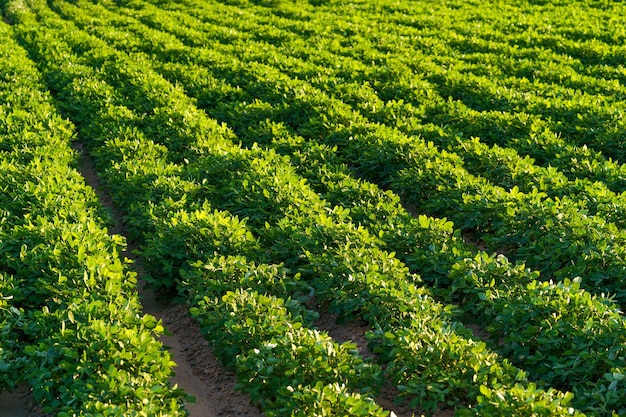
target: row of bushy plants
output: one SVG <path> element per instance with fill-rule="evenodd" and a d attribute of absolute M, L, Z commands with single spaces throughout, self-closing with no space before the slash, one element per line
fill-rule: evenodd
<path fill-rule="evenodd" d="M 233 119 L 238 116 L 242 116 L 242 112 L 232 112 L 230 116 L 232 120 Z M 271 112 L 271 105 L 267 106 L 263 109 L 265 110 L 269 109 Z M 237 134 L 238 133 L 240 137 L 243 137 L 240 130 L 237 130 Z M 554 288 L 552 285 L 550 288 L 550 292 L 554 292 Z M 143 47 L 142 43 L 137 41 L 137 45 Z M 509 268 L 510 267 L 505 267 L 504 269 L 505 273 Z M 183 66 L 182 69 L 184 70 L 188 70 L 188 68 Z M 115 34 L 113 30 L 111 30 L 111 34 L 113 35 Z M 569 283 L 566 282 L 565 285 L 569 287 Z M 230 124 L 230 119 L 224 119 L 227 120 Z M 252 108 L 252 110 L 257 110 L 256 108 Z M 491 261 L 489 261 L 489 263 L 494 263 Z M 173 269 L 173 270 L 175 274 L 175 269 Z M 541 297 L 545 298 L 545 295 Z M 502 298 L 501 294 L 499 297 Z M 256 106 L 259 107 L 261 106 Z"/>
<path fill-rule="evenodd" d="M 253 402 L 257 403 L 270 415 L 389 415 L 370 398 L 372 389 L 382 385 L 378 366 L 363 362 L 353 344 L 338 345 L 328 335 L 303 327 L 303 313 L 310 323 L 312 314 L 305 311 L 300 301 L 287 299 L 286 291 L 280 292 L 269 283 L 280 270 L 275 267 L 253 266 L 246 267 L 260 276 L 267 275 L 268 283 L 239 284 L 233 272 L 231 282 L 222 281 L 210 286 L 205 282 L 188 285 L 194 310 L 208 337 L 216 342 L 218 354 L 225 363 L 236 366 L 239 371 L 240 388 L 249 393 Z M 59 75 L 58 80 L 68 81 L 70 76 L 83 75 L 81 81 L 102 89 L 98 98 L 107 92 L 104 84 L 98 84 L 96 74 L 87 67 L 77 67 L 72 74 Z M 107 114 L 99 118 L 92 113 L 92 123 L 87 126 L 93 134 L 98 128 L 102 138 L 119 126 L 119 120 L 107 120 Z M 220 212 L 205 211 L 200 217 L 211 220 L 219 218 L 224 222 L 219 230 L 223 232 L 236 232 L 237 219 L 227 215 L 220 217 Z M 149 203 L 151 190 L 144 183 L 137 189 L 127 188 L 119 193 L 124 196 L 132 189 L 136 205 Z M 83 111 L 94 111 L 93 105 L 103 105 L 101 110 L 114 111 L 121 109 L 103 103 L 82 107 Z M 170 195 L 164 203 L 154 199 L 161 210 L 172 210 Z M 178 230 L 168 223 L 156 225 L 153 238 L 168 227 Z M 173 245 L 158 255 L 167 260 L 177 246 Z M 190 252 L 177 255 L 188 258 L 203 256 L 201 252 Z M 220 249 L 212 242 L 199 241 L 204 248 Z M 140 155 L 145 169 L 154 168 L 144 155 Z M 81 93 L 98 93 L 86 90 L 85 85 L 73 84 Z M 61 107 L 79 103 L 79 97 L 73 97 L 71 103 L 61 103 Z M 26 23 L 31 14 L 15 15 Z M 58 41 L 44 46 L 54 48 L 63 44 Z M 167 180 L 167 172 L 160 166 L 163 176 L 160 180 Z M 145 225 L 156 221 L 151 218 L 143 218 Z M 257 290 L 277 294 L 268 296 L 258 293 Z M 195 235 L 182 235 L 185 240 L 193 239 Z M 262 367 L 258 364 L 262 361 L 268 361 L 269 365 Z M 78 111 L 77 118 L 88 116 Z M 151 128 L 158 128 L 158 118 Z M 138 210 L 128 209 L 132 216 Z M 34 32 L 42 29 L 29 26 Z M 54 65 L 67 63 L 53 61 Z"/>
<path fill-rule="evenodd" d="M 604 406 L 618 402 L 619 395 L 615 383 L 609 391 L 611 370 L 619 373 L 621 337 L 616 332 L 623 320 L 618 309 L 605 300 L 594 298 L 589 306 L 589 294 L 579 289 L 579 284 L 568 281 L 559 285 L 536 283 L 537 274 L 528 272 L 523 266 L 515 267 L 500 258 L 489 258 L 483 254 L 468 263 L 460 260 L 472 256 L 470 248 L 460 243 L 460 239 L 453 237 L 447 227 L 436 226 L 425 218 L 419 219 L 428 226 L 422 227 L 399 207 L 399 202 L 385 196 L 373 186 L 353 180 L 342 160 L 334 155 L 334 149 L 295 139 L 283 123 L 271 123 L 263 121 L 256 126 L 247 123 L 247 112 L 232 112 L 226 121 L 233 126 L 241 126 L 239 137 L 244 144 L 256 142 L 273 147 L 282 153 L 289 153 L 301 173 L 331 202 L 351 208 L 350 215 L 355 222 L 365 225 L 376 235 L 380 234 L 388 247 L 410 266 L 440 286 L 450 286 L 452 294 L 449 299 L 462 302 L 463 308 L 491 330 L 496 342 L 494 348 L 498 350 L 504 336 L 508 338 L 501 350 L 536 378 L 570 388 L 578 386 L 581 404 L 589 404 L 588 397 L 604 391 L 605 397 L 599 401 Z M 229 84 L 211 84 L 212 89 L 197 87 L 200 81 L 210 80 L 211 74 L 200 78 L 196 72 L 189 71 L 184 83 L 197 89 L 192 91 L 199 97 L 210 94 L 216 97 L 218 91 L 235 91 Z M 591 321 L 584 321 L 577 331 L 574 319 L 559 321 L 561 327 L 555 328 L 555 320 L 566 315 L 572 304 L 583 306 Z M 586 362 L 589 366 L 576 366 L 581 360 L 581 347 L 589 347 L 590 342 L 594 347 L 594 355 L 600 362 Z M 533 316 L 524 314 L 538 302 L 537 298 L 547 304 L 554 299 L 562 301 L 541 313 Z M 601 342 L 594 335 L 582 341 L 578 335 L 586 333 L 588 328 L 596 328 L 603 338 Z M 275 111 L 270 105 L 257 102 L 253 106 L 268 113 Z M 543 337 L 538 330 L 549 325 L 553 330 L 549 337 Z M 513 331 L 512 323 L 529 330 L 527 332 Z M 239 89 L 236 100 L 245 99 L 245 89 Z M 221 106 L 228 106 L 228 95 L 219 100 Z M 432 250 L 435 240 L 446 250 Z M 595 390 L 585 385 L 591 381 L 595 384 Z M 243 212 L 247 216 L 259 217 L 251 212 Z M 553 341 L 555 333 L 559 335 L 557 344 Z M 521 318 L 526 320 L 526 325 L 520 323 Z M 570 364 L 576 369 L 570 372 Z"/>
<path fill-rule="evenodd" d="M 131 8 L 122 11 L 160 29 L 173 33 L 189 46 L 233 45 L 233 53 L 241 52 L 241 44 L 256 46 L 244 52 L 249 59 L 278 66 L 292 76 L 303 77 L 320 89 L 332 89 L 333 94 L 371 114 L 394 117 L 405 112 L 416 112 L 423 120 L 444 127 L 448 135 L 466 140 L 475 135 L 488 144 L 512 148 L 542 164 L 559 168 L 569 179 L 584 178 L 605 182 L 611 190 L 622 192 L 625 166 L 610 158 L 619 147 L 620 111 L 624 90 L 620 83 L 619 67 L 580 65 L 572 57 L 550 49 L 538 50 L 531 45 L 522 48 L 511 46 L 511 42 L 521 42 L 520 33 L 510 34 L 510 26 L 481 25 L 479 35 L 472 25 L 468 36 L 467 15 L 441 5 L 422 15 L 415 9 L 410 19 L 432 21 L 434 14 L 445 23 L 432 30 L 429 25 L 388 25 L 397 20 L 386 13 L 381 16 L 354 7 L 341 9 L 340 13 L 351 19 L 334 19 L 336 8 L 310 10 L 296 5 L 288 11 L 264 8 L 243 8 L 214 3 L 209 7 L 194 0 L 158 5 L 168 10 L 168 19 L 159 18 L 146 4 L 130 3 Z M 518 4 L 519 11 L 537 26 L 546 25 L 542 16 L 549 12 L 560 24 L 578 4 L 567 5 L 567 10 L 530 10 L 528 4 Z M 625 12 L 622 6 L 616 6 L 601 17 L 585 13 L 581 16 L 597 24 Z M 570 141 L 570 130 L 594 141 L 608 151 L 605 156 L 581 140 L 577 144 Z M 518 21 L 514 14 L 493 14 L 493 9 L 487 7 L 482 10 L 486 20 Z M 427 140 L 438 141 L 437 131 L 418 130 Z M 616 45 L 590 45 L 584 42 L 585 47 L 610 49 Z M 526 24 L 536 38 L 542 37 L 534 26 Z M 586 72 L 599 67 L 601 72 L 597 78 Z M 319 22 L 335 21 L 335 27 L 323 27 Z M 556 81 L 551 75 L 560 73 L 568 75 Z M 534 71 L 530 81 L 526 72 L 531 64 Z M 307 15 L 306 19 L 296 19 L 291 13 Z M 614 139 L 593 137 L 607 134 Z M 548 68 L 545 79 L 540 68 Z M 398 4 L 381 6 L 394 9 Z"/>
<path fill-rule="evenodd" d="M 30 385 L 34 399 L 41 405 L 43 412 L 61 416 L 80 415 L 123 416 L 187 416 L 182 404 L 189 399 L 179 388 L 170 386 L 169 379 L 174 365 L 169 354 L 156 338 L 164 329 L 154 317 L 142 314 L 136 291 L 136 277 L 119 257 L 125 243 L 122 237 L 107 234 L 108 217 L 100 206 L 96 196 L 73 167 L 78 156 L 69 147 L 75 133 L 73 126 L 59 115 L 33 63 L 15 40 L 13 31 L 6 23 L 0 22 L 0 186 L 0 367 L 0 390 L 10 390 L 23 383 Z"/>

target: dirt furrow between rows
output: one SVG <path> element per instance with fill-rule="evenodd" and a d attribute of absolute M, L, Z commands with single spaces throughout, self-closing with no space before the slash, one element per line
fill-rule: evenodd
<path fill-rule="evenodd" d="M 191 417 L 259 417 L 263 416 L 259 409 L 251 405 L 249 396 L 235 390 L 236 376 L 234 372 L 220 364 L 209 343 L 205 340 L 197 323 L 188 316 L 186 306 L 175 304 L 171 301 L 155 295 L 154 291 L 146 287 L 142 278 L 145 274 L 142 268 L 141 259 L 133 253 L 139 248 L 132 242 L 128 242 L 125 253 L 120 254 L 132 260 L 130 268 L 137 273 L 138 283 L 138 291 L 142 304 L 144 313 L 152 315 L 162 322 L 167 334 L 160 337 L 160 341 L 169 349 L 173 361 L 178 365 L 174 368 L 175 374 L 171 380 L 172 385 L 176 384 L 188 394 L 196 398 L 195 404 L 186 404 L 185 408 L 189 411 Z M 91 158 L 80 143 L 76 143 L 73 148 L 81 154 L 78 170 L 85 179 L 86 183 L 94 189 L 104 207 L 109 210 L 113 218 L 113 224 L 108 233 L 124 236 L 128 236 L 121 215 L 114 205 L 105 188 L 101 184 Z"/>
<path fill-rule="evenodd" d="M 4 392 L 0 393 L 0 417 L 46 417 L 35 403 L 32 397 L 30 389 L 27 385 L 23 385 L 16 387 L 12 392 Z"/>
<path fill-rule="evenodd" d="M 315 327 L 322 331 L 325 331 L 335 340 L 340 343 L 347 342 L 351 342 L 356 344 L 359 352 L 363 357 L 371 359 L 375 358 L 375 354 L 368 347 L 368 341 L 365 333 L 371 330 L 370 324 L 359 318 L 339 324 L 337 319 L 337 315 L 329 312 L 323 309 L 316 309 L 320 315 L 319 319 L 315 323 Z M 376 398 L 376 402 L 382 407 L 387 410 L 393 411 L 392 416 L 399 417 L 413 417 L 423 415 L 421 411 L 417 409 L 411 409 L 407 403 L 397 403 L 399 392 L 397 388 L 389 381 L 382 389 L 380 393 Z M 444 409 L 434 413 L 432 417 L 452 417 L 454 414 L 454 410 Z"/>

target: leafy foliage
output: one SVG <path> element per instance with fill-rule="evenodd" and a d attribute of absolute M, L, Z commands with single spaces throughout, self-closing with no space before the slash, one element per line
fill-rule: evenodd
<path fill-rule="evenodd" d="M 107 234 L 106 227 L 109 220 L 93 192 L 71 166 L 77 162 L 69 144 L 74 135 L 73 125 L 59 116 L 34 64 L 13 38 L 11 29 L 4 23 L 0 23 L 2 103 L 0 107 L 0 187 L 0 343 L 0 389 L 11 389 L 24 381 L 32 387 L 33 397 L 41 404 L 43 412 L 63 416 L 75 415 L 140 416 L 186 416 L 183 403 L 190 399 L 180 389 L 169 386 L 173 363 L 156 336 L 164 331 L 154 317 L 140 314 L 139 302 L 134 291 L 135 278 L 118 256 L 125 243 L 123 237 Z"/>
<path fill-rule="evenodd" d="M 127 214 L 131 237 L 139 242 L 154 286 L 177 290 L 188 299 L 223 361 L 239 369 L 240 386 L 270 413 L 284 415 L 364 415 L 382 412 L 368 395 L 379 388 L 381 374 L 398 386 L 401 396 L 430 414 L 442 407 L 457 407 L 459 415 L 577 415 L 575 407 L 592 415 L 624 414 L 622 374 L 626 328 L 619 305 L 624 305 L 624 187 L 622 32 L 615 31 L 624 15 L 623 5 L 615 2 L 499 2 L 497 8 L 463 1 L 423 2 L 419 8 L 405 2 L 244 2 L 168 1 L 99 2 L 9 1 L 6 11 L 18 38 L 36 61 L 63 114 L 75 123 L 116 202 Z M 7 275 L 22 280 L 17 271 L 36 272 L 39 255 L 55 259 L 42 270 L 68 278 L 83 265 L 64 253 L 78 248 L 86 217 L 60 215 L 58 222 L 30 216 L 28 207 L 41 205 L 45 213 L 58 213 L 54 198 L 41 202 L 26 194 L 2 204 L 28 221 L 12 230 L 34 248 L 2 243 L 19 256 L 5 257 Z M 370 342 L 383 369 L 363 360 L 351 345 L 340 345 L 311 328 L 315 314 L 303 306 L 318 305 L 348 319 L 359 315 L 371 324 Z M 7 286 L 6 306 L 20 299 L 46 300 L 73 296 L 53 280 L 22 294 Z M 7 129 L 6 151 L 19 146 L 21 133 L 13 121 L 33 122 L 25 113 L 1 118 Z M 459 320 L 478 323 L 490 332 L 490 343 L 479 342 Z M 23 313 L 7 306 L 3 327 L 10 335 Z M 85 244 L 78 257 L 95 256 L 101 248 Z M 54 228 L 63 222 L 79 225 L 59 237 Z M 36 320 L 62 320 L 61 307 Z M 2 355 L 14 355 L 13 347 L 4 343 Z M 86 212 L 98 212 L 97 204 L 86 203 Z M 39 181 L 24 177 L 35 191 Z M 463 241 L 475 241 L 482 251 Z M 3 178 L 2 188 L 14 186 Z"/>

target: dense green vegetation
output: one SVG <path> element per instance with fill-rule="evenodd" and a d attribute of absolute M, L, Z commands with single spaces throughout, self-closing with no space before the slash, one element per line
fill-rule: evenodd
<path fill-rule="evenodd" d="M 386 382 L 397 387 L 399 398 L 425 414 L 453 408 L 459 416 L 626 415 L 626 276 L 625 111 L 626 5 L 608 1 L 541 2 L 403 1 L 170 1 L 4 0 L 1 122 L 0 335 L 0 388 L 13 389 L 13 381 L 26 380 L 50 412 L 85 415 L 182 415 L 183 392 L 167 388 L 170 361 L 152 337 L 160 328 L 150 317 L 139 317 L 133 277 L 118 258 L 120 238 L 106 236 L 106 216 L 74 170 L 69 140 L 79 140 L 88 149 L 116 205 L 125 213 L 131 239 L 137 242 L 154 287 L 183 296 L 222 361 L 237 370 L 238 386 L 268 415 L 390 415 L 375 402 Z M 314 326 L 321 311 L 337 313 L 341 320 L 363 319 L 372 326 L 367 336 L 374 358 L 363 358 L 353 343 L 340 344 Z M 478 324 L 490 334 L 486 342 L 469 329 Z M 105 345 L 110 358 L 89 358 Z M 97 399 L 84 397 L 86 390 L 103 392 Z"/>
<path fill-rule="evenodd" d="M 75 133 L 72 125 L 60 117 L 32 62 L 15 40 L 13 30 L 3 22 L 0 26 L 0 135 L 2 139 L 0 155 L 0 353 L 0 389 L 11 389 L 24 382 L 32 386 L 34 398 L 41 403 L 43 411 L 54 415 L 161 416 L 187 415 L 183 409 L 184 393 L 168 385 L 173 363 L 155 337 L 164 329 L 152 316 L 142 315 L 136 292 L 136 278 L 117 257 L 124 244 L 123 238 L 106 233 L 107 216 L 100 207 L 95 195 L 72 166 L 76 157 L 69 144 Z"/>

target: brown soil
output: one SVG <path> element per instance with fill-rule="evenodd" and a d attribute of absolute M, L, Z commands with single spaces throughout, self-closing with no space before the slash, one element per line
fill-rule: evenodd
<path fill-rule="evenodd" d="M 197 323 L 188 315 L 186 306 L 180 305 L 174 305 L 164 306 L 156 301 L 151 291 L 145 289 L 140 292 L 145 295 L 142 300 L 145 312 L 162 318 L 165 328 L 173 333 L 169 336 L 162 336 L 161 341 L 169 347 L 174 361 L 179 365 L 175 369 L 176 374 L 171 383 L 180 385 L 187 393 L 196 396 L 196 404 L 187 404 L 186 409 L 190 412 L 190 416 L 216 417 L 220 416 L 237 417 L 255 417 L 263 415 L 258 408 L 251 406 L 249 397 L 235 390 L 236 377 L 235 372 L 221 365 L 215 356 L 209 342 L 204 339 Z"/>
<path fill-rule="evenodd" d="M 471 330 L 475 337 L 476 337 L 487 343 L 489 343 L 490 339 L 490 334 L 481 326 L 477 324 L 473 323 L 464 323 L 464 326 L 470 330 Z"/>
<path fill-rule="evenodd" d="M 27 385 L 22 385 L 10 392 L 4 392 L 0 393 L 0 417 L 46 417 L 46 415 L 42 413 L 40 408 L 33 400 L 30 389 Z"/>
<path fill-rule="evenodd" d="M 325 331 L 335 340 L 340 343 L 351 341 L 356 344 L 360 354 L 365 358 L 374 359 L 376 355 L 368 349 L 366 333 L 372 329 L 368 323 L 359 318 L 341 324 L 337 324 L 337 315 L 330 313 L 321 309 L 319 319 L 315 322 L 315 326 L 320 330 Z M 410 417 L 423 415 L 419 409 L 410 409 L 407 404 L 395 404 L 399 394 L 398 388 L 388 382 L 376 399 L 376 403 L 386 410 L 392 411 L 394 416 L 401 417 Z M 450 417 L 454 415 L 454 410 L 438 410 L 432 417 Z"/>

